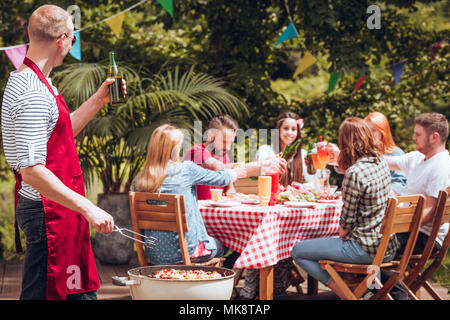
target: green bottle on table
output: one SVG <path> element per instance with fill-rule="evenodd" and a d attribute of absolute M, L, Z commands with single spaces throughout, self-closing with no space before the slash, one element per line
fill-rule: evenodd
<path fill-rule="evenodd" d="M 109 61 L 108 78 L 114 78 L 115 82 L 109 85 L 109 89 L 110 103 L 111 106 L 116 106 L 124 103 L 124 97 L 122 85 L 122 77 L 121 73 L 118 68 L 115 59 L 115 54 L 111 51 L 109 54 Z"/>

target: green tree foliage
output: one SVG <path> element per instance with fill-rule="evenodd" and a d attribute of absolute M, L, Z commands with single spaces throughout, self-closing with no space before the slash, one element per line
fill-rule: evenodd
<path fill-rule="evenodd" d="M 409 125 L 416 113 L 432 110 L 448 113 L 448 49 L 443 48 L 435 60 L 430 50 L 431 44 L 450 38 L 448 29 L 426 27 L 427 16 L 422 16 L 419 23 L 412 21 L 411 16 L 417 12 L 419 7 L 436 3 L 436 10 L 448 10 L 448 3 L 435 1 L 377 1 L 382 13 L 381 30 L 369 30 L 365 24 L 369 16 L 365 11 L 372 2 L 355 0 L 331 1 L 327 0 L 269 1 L 230 1 L 222 0 L 208 1 L 192 0 L 177 4 L 182 14 L 205 18 L 207 23 L 202 40 L 208 38 L 208 42 L 203 44 L 203 50 L 197 53 L 197 60 L 211 74 L 228 79 L 234 91 L 244 98 L 251 111 L 251 118 L 240 120 L 243 127 L 270 127 L 274 125 L 275 117 L 282 111 L 290 109 L 299 112 L 306 120 L 307 139 L 316 139 L 320 134 L 332 141 L 336 140 L 339 123 L 348 115 L 365 116 L 369 111 L 378 110 L 384 112 L 392 122 L 397 142 L 404 148 L 411 149 L 411 129 Z M 307 50 L 320 59 L 319 63 L 307 70 L 300 78 L 315 76 L 320 72 L 339 71 L 340 77 L 337 87 L 328 98 L 322 95 L 309 100 L 297 100 L 287 99 L 272 89 L 270 82 L 278 77 L 291 78 L 300 57 Z M 299 32 L 298 37 L 273 48 L 275 41 L 290 21 L 290 17 Z M 392 64 L 407 58 L 407 62 L 400 86 L 395 86 L 392 75 Z M 364 75 L 369 77 L 358 95 L 352 95 L 356 78 Z M 323 86 L 322 82 L 315 86 Z"/>

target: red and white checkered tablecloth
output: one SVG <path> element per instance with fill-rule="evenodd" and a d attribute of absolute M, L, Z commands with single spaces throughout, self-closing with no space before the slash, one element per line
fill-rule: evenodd
<path fill-rule="evenodd" d="M 205 223 L 208 234 L 218 239 L 226 246 L 241 253 L 234 266 L 236 268 L 261 268 L 275 265 L 278 261 L 290 257 L 292 248 L 298 241 L 312 238 L 336 236 L 339 231 L 339 219 L 343 203 L 333 204 L 319 204 L 314 208 L 295 208 L 278 205 L 267 207 L 263 207 L 252 205 L 243 205 L 227 208 L 210 206 L 210 201 L 199 201 L 199 208 Z"/>

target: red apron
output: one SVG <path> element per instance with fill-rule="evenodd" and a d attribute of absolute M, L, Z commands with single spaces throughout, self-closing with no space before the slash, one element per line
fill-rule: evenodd
<path fill-rule="evenodd" d="M 48 248 L 46 299 L 66 299 L 67 295 L 93 291 L 99 289 L 99 280 L 90 240 L 89 224 L 85 218 L 80 214 L 41 196 L 45 213 L 46 232 Z M 54 174 L 68 187 L 81 195 L 85 196 L 83 177 L 75 144 L 69 110 L 61 94 L 56 96 L 40 69 L 29 59 L 25 57 L 24 64 L 32 70 L 47 87 L 56 100 L 59 113 L 59 117 L 52 133 L 47 143 L 47 150 L 46 167 Z M 16 186 L 15 190 L 16 206 L 22 178 L 16 172 Z M 20 244 L 16 247 L 20 250 Z"/>

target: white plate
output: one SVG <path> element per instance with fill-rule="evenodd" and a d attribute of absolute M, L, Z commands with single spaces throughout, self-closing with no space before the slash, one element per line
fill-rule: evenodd
<path fill-rule="evenodd" d="M 218 207 L 231 207 L 240 205 L 240 203 L 239 202 L 225 201 L 216 202 L 212 201 L 210 204 L 211 206 Z"/>
<path fill-rule="evenodd" d="M 241 203 L 243 204 L 258 205 L 260 203 L 259 200 L 242 200 Z"/>
<path fill-rule="evenodd" d="M 338 200 L 315 200 L 319 203 L 328 203 L 333 204 L 338 203 L 342 200 L 336 199 Z"/>
<path fill-rule="evenodd" d="M 288 202 L 284 202 L 284 206 L 295 207 L 312 208 L 316 206 L 317 205 L 313 202 L 308 202 L 290 201 L 286 201 Z"/>

